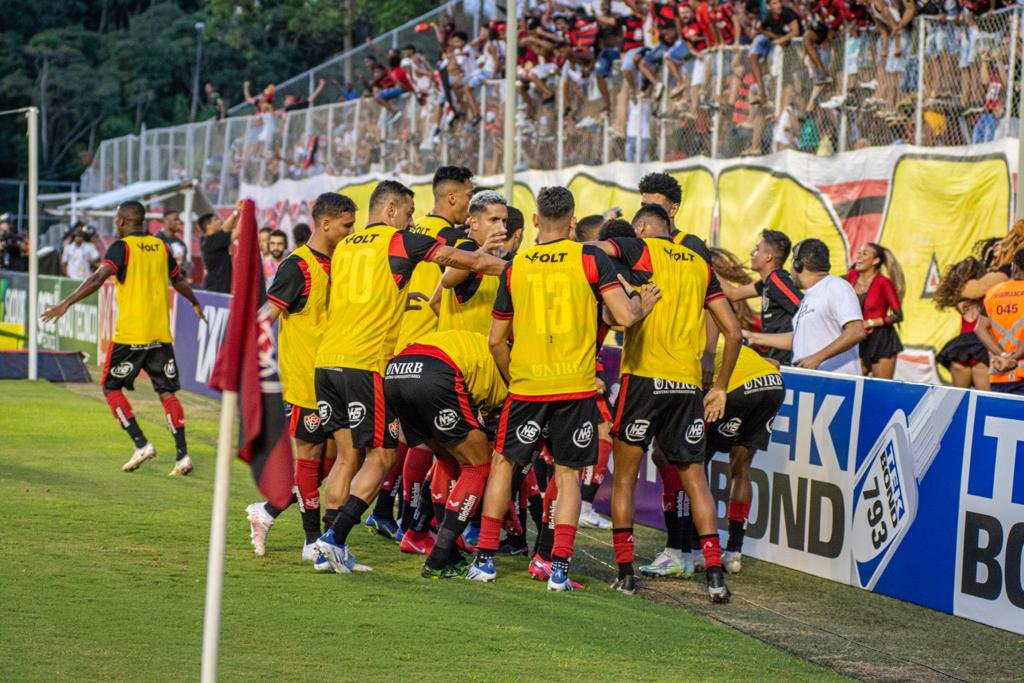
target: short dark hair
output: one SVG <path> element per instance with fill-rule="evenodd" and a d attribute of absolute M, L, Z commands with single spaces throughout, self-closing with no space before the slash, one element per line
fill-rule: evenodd
<path fill-rule="evenodd" d="M 306 243 L 309 239 L 312 233 L 310 226 L 306 223 L 302 222 L 293 226 L 292 233 L 296 247 Z"/>
<path fill-rule="evenodd" d="M 523 213 L 518 209 L 508 205 L 508 216 L 506 222 L 506 234 L 511 235 L 520 230 L 523 230 L 525 225 L 525 221 Z"/>
<path fill-rule="evenodd" d="M 320 217 L 336 218 L 346 213 L 356 213 L 356 206 L 352 199 L 346 196 L 336 192 L 326 192 L 319 195 L 315 201 L 311 211 L 311 215 L 314 222 L 318 221 Z"/>
<path fill-rule="evenodd" d="M 1024 247 L 1015 252 L 1012 258 L 1012 262 L 1014 266 L 1023 271 L 1024 271 Z"/>
<path fill-rule="evenodd" d="M 609 221 L 604 224 L 600 230 L 599 239 L 604 240 L 619 237 L 636 237 L 636 233 L 631 223 L 621 218 L 617 218 Z"/>
<path fill-rule="evenodd" d="M 407 44 L 407 45 L 400 49 L 404 50 L 402 51 L 409 50 L 410 50 L 417 53 L 417 49 L 415 45 L 411 44 Z"/>
<path fill-rule="evenodd" d="M 119 205 L 117 212 L 124 217 L 124 219 L 132 223 L 140 224 L 144 222 L 146 210 L 143 204 L 137 201 L 127 201 Z"/>
<path fill-rule="evenodd" d="M 468 35 L 465 31 L 461 30 L 457 30 L 452 33 L 452 37 L 459 38 L 468 43 Z"/>
<path fill-rule="evenodd" d="M 632 225 L 636 225 L 639 220 L 651 220 L 652 217 L 662 223 L 664 231 L 668 231 L 672 225 L 671 220 L 666 210 L 661 206 L 657 204 L 644 204 L 634 215 L 632 221 Z"/>
<path fill-rule="evenodd" d="M 265 227 L 260 228 L 258 232 L 259 234 L 270 233 L 274 230 L 273 229 L 267 226 L 263 226 Z"/>
<path fill-rule="evenodd" d="M 537 211 L 540 217 L 550 220 L 560 220 L 570 218 L 575 210 L 575 203 L 573 195 L 567 188 L 559 186 L 541 188 L 537 198 Z"/>
<path fill-rule="evenodd" d="M 288 241 L 288 235 L 283 230 L 279 229 L 274 229 L 270 234 L 271 238 L 275 237 L 279 237 L 284 238 L 287 247 Z"/>
<path fill-rule="evenodd" d="M 461 184 L 468 182 L 473 178 L 473 171 L 467 167 L 463 166 L 441 166 L 435 171 L 432 182 L 432 188 L 435 192 L 443 183 L 450 182 Z"/>
<path fill-rule="evenodd" d="M 599 232 L 605 221 L 603 215 L 594 214 L 578 219 L 574 231 L 576 240 L 580 242 L 592 241 L 596 239 Z"/>
<path fill-rule="evenodd" d="M 829 251 L 827 245 L 821 240 L 814 238 L 808 238 L 798 243 L 794 249 L 794 256 L 793 267 L 796 272 L 801 272 L 805 270 L 813 272 L 822 272 L 827 273 L 831 268 Z"/>
<path fill-rule="evenodd" d="M 205 213 L 199 217 L 197 222 L 198 226 L 201 230 L 205 231 L 208 226 L 217 216 L 213 213 Z"/>
<path fill-rule="evenodd" d="M 779 267 L 785 263 L 789 256 L 792 246 L 791 240 L 787 235 L 780 231 L 770 229 L 766 229 L 761 232 L 761 237 L 779 260 Z"/>
<path fill-rule="evenodd" d="M 379 183 L 370 195 L 369 202 L 370 209 L 376 208 L 387 201 L 398 201 L 406 197 L 411 198 L 415 197 L 413 191 L 400 182 L 393 180 L 384 180 Z"/>
<path fill-rule="evenodd" d="M 176 215 L 180 216 L 181 212 L 182 211 L 171 209 L 163 211 L 162 219 L 166 219 L 172 216 Z"/>
<path fill-rule="evenodd" d="M 400 66 L 401 62 L 401 56 L 398 54 L 391 54 L 388 58 L 388 67 L 394 68 Z"/>
<path fill-rule="evenodd" d="M 671 203 L 678 204 L 682 202 L 682 189 L 678 182 L 671 176 L 666 173 L 658 172 L 654 172 L 646 175 L 641 179 L 638 188 L 640 193 L 645 194 L 660 194 L 666 197 Z"/>

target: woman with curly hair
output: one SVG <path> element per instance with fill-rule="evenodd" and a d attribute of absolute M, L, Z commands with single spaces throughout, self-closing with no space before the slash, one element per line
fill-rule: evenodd
<path fill-rule="evenodd" d="M 718 278 L 740 286 L 753 284 L 754 279 L 751 275 L 743 266 L 739 258 L 731 252 L 721 247 L 709 247 L 712 268 Z M 756 319 L 749 306 L 745 301 L 731 301 L 732 307 L 743 329 L 761 331 L 760 321 Z"/>
<path fill-rule="evenodd" d="M 891 251 L 876 243 L 870 242 L 863 245 L 857 255 L 853 269 L 849 271 L 847 278 L 860 300 L 867 337 L 859 346 L 863 375 L 870 374 L 876 378 L 891 379 L 894 373 L 897 354 L 904 349 L 895 327 L 903 318 L 901 303 L 905 290 L 905 282 L 902 269 Z M 882 274 L 883 269 L 888 275 Z"/>
<path fill-rule="evenodd" d="M 950 371 L 954 387 L 989 390 L 989 354 L 974 332 L 981 312 L 981 299 L 964 297 L 965 284 L 977 281 L 986 276 L 987 268 L 983 261 L 971 255 L 960 262 L 950 265 L 943 274 L 933 300 L 939 310 L 954 308 L 961 314 L 961 333 L 944 346 L 936 357 L 937 362 Z"/>
<path fill-rule="evenodd" d="M 985 265 L 987 272 L 964 283 L 960 294 L 965 298 L 982 300 L 989 288 L 1009 280 L 1013 256 L 1019 249 L 1024 248 L 1024 219 L 1020 219 L 1015 222 L 1006 236 L 1002 239 L 992 238 L 980 241 L 975 246 L 978 257 Z"/>

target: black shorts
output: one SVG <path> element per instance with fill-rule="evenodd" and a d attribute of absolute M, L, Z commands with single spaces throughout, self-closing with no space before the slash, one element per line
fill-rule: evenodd
<path fill-rule="evenodd" d="M 628 444 L 646 448 L 654 437 L 669 463 L 677 464 L 704 462 L 705 433 L 703 394 L 698 386 L 656 378 L 625 374 L 622 379 L 612 431 L 613 435 Z"/>
<path fill-rule="evenodd" d="M 787 366 L 792 364 L 792 350 L 787 350 L 777 349 L 771 348 L 766 351 L 762 355 L 764 358 L 773 359 L 783 366 Z"/>
<path fill-rule="evenodd" d="M 482 429 L 477 410 L 470 399 L 462 373 L 444 361 L 432 356 L 403 354 L 390 361 L 385 374 L 384 391 L 386 403 L 396 414 L 401 424 L 407 444 L 412 448 L 433 439 L 445 446 L 455 446 L 461 443 L 473 429 Z"/>
<path fill-rule="evenodd" d="M 582 468 L 596 464 L 598 457 L 598 444 L 597 427 L 601 420 L 595 396 L 562 400 L 546 400 L 530 401 L 510 397 L 506 401 L 500 417 L 494 449 L 520 465 L 528 464 L 543 445 L 547 446 L 555 464 L 573 468 Z"/>
<path fill-rule="evenodd" d="M 135 378 L 144 369 L 150 378 L 155 391 L 161 393 L 174 393 L 180 390 L 180 382 L 172 344 L 158 342 L 149 344 L 135 345 L 116 343 L 110 344 L 101 383 L 104 389 L 113 391 L 124 389 L 133 390 Z"/>
<path fill-rule="evenodd" d="M 772 422 L 785 398 L 785 389 L 781 375 L 769 375 L 750 382 L 728 393 L 725 412 L 722 418 L 709 429 L 709 455 L 716 452 L 728 453 L 734 446 L 746 446 L 753 451 L 766 449 L 770 439 Z"/>
<path fill-rule="evenodd" d="M 383 381 L 379 373 L 361 369 L 339 368 L 315 368 L 315 386 L 322 429 L 328 434 L 343 429 L 350 430 L 354 448 L 396 448 L 399 432 L 399 424 L 393 413 L 387 406 L 384 398 Z"/>
<path fill-rule="evenodd" d="M 329 436 L 322 428 L 321 412 L 319 408 L 312 409 L 285 402 L 285 407 L 289 422 L 289 434 L 296 439 L 313 444 L 323 444 Z"/>

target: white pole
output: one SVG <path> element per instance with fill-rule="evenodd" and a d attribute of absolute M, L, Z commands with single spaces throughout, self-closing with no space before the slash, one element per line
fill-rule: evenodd
<path fill-rule="evenodd" d="M 515 119 L 517 99 L 516 82 L 516 72 L 518 52 L 518 13 L 517 0 L 508 0 L 506 12 L 505 97 L 503 149 L 504 195 L 509 203 L 513 203 L 514 169 L 516 160 L 515 155 Z"/>
<path fill-rule="evenodd" d="M 924 17 L 921 21 L 917 22 L 917 36 L 918 40 L 917 51 L 917 87 L 915 113 L 915 137 L 914 144 L 918 146 L 922 145 L 923 109 L 923 99 L 924 55 L 928 20 Z"/>
<path fill-rule="evenodd" d="M 235 431 L 235 419 L 238 397 L 237 392 L 223 391 L 222 398 L 209 548 L 201 668 L 201 683 L 216 683 L 217 672 L 223 579 L 226 543 L 226 533 L 232 456 Z"/>
<path fill-rule="evenodd" d="M 184 235 L 186 247 L 186 259 L 188 267 L 187 270 L 191 269 L 192 248 L 192 244 L 194 228 L 194 218 L 193 220 L 195 186 L 198 181 L 192 180 L 192 187 L 187 188 L 184 192 L 183 211 Z"/>
<path fill-rule="evenodd" d="M 38 207 L 38 120 L 39 110 L 35 107 L 29 107 L 27 112 L 28 158 L 29 271 L 28 314 L 28 380 L 38 380 L 38 278 L 39 274 L 38 253 L 39 242 L 38 237 L 39 222 Z"/>
<path fill-rule="evenodd" d="M 556 163 L 555 168 L 559 169 L 563 168 L 564 162 L 564 93 L 565 78 L 561 76 L 557 79 L 556 104 L 556 124 L 557 128 L 556 137 Z"/>
<path fill-rule="evenodd" d="M 849 70 L 848 65 L 850 45 L 852 38 L 849 29 L 845 28 L 843 34 L 842 48 L 840 52 L 842 59 L 841 91 L 842 103 L 840 111 L 839 132 L 839 139 L 836 147 L 839 152 L 845 152 L 847 148 L 848 126 L 848 113 L 847 102 L 849 90 Z"/>

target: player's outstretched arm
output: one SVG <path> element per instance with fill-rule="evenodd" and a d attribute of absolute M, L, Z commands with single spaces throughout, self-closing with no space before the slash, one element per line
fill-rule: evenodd
<path fill-rule="evenodd" d="M 183 274 L 180 273 L 172 279 L 172 285 L 177 292 L 190 302 L 198 318 L 206 323 L 206 319 L 201 305 Z"/>
<path fill-rule="evenodd" d="M 737 286 L 729 282 L 724 279 L 720 278 L 719 283 L 723 292 L 730 301 L 740 301 L 756 297 L 758 294 L 754 284 L 750 284 Z"/>
<path fill-rule="evenodd" d="M 741 327 L 727 298 L 721 297 L 708 303 L 707 308 L 724 340 L 724 347 L 721 367 L 713 385 L 705 397 L 705 420 L 709 422 L 717 421 L 724 413 L 726 401 L 726 391 L 739 354 L 743 339 Z"/>
<path fill-rule="evenodd" d="M 504 260 L 481 251 L 469 252 L 462 251 L 448 246 L 440 246 L 429 259 L 434 263 L 442 266 L 483 273 L 489 275 L 500 275 L 506 264 Z"/>
<path fill-rule="evenodd" d="M 816 369 L 825 361 L 853 347 L 865 339 L 866 335 L 863 320 L 851 320 L 844 325 L 841 335 L 815 354 L 801 359 L 794 359 L 794 365 L 801 368 Z"/>
<path fill-rule="evenodd" d="M 761 346 L 783 350 L 792 350 L 793 336 L 793 332 L 777 333 L 760 333 L 745 330 L 742 334 L 744 338 L 754 345 Z"/>
<path fill-rule="evenodd" d="M 43 312 L 39 318 L 44 322 L 50 322 L 58 319 L 66 313 L 70 306 L 87 297 L 99 289 L 103 282 L 114 273 L 114 269 L 109 265 L 104 263 L 85 280 L 81 284 L 78 288 L 62 301 Z"/>

